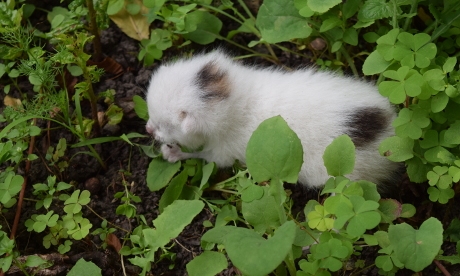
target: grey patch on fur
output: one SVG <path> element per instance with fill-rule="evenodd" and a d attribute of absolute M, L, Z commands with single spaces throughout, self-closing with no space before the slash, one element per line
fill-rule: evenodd
<path fill-rule="evenodd" d="M 379 108 L 373 107 L 368 107 L 366 108 L 357 110 L 354 112 L 348 115 L 348 119 L 346 123 L 347 130 L 346 132 L 350 137 L 357 148 L 361 148 L 366 146 L 369 143 L 375 140 L 384 129 L 388 126 L 389 122 L 388 118 L 385 111 Z"/>
<path fill-rule="evenodd" d="M 209 62 L 201 68 L 196 77 L 195 83 L 203 92 L 200 96 L 201 99 L 205 101 L 223 100 L 229 97 L 230 90 L 227 73 L 219 69 L 215 62 Z"/>

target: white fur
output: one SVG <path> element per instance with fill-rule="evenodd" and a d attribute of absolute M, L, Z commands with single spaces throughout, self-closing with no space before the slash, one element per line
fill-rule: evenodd
<path fill-rule="evenodd" d="M 220 51 L 216 51 L 209 54 L 196 56 L 190 59 L 184 59 L 161 66 L 153 76 L 148 90 L 147 101 L 150 119 L 147 124 L 147 131 L 164 144 L 161 148 L 164 158 L 171 162 L 192 157 L 204 158 L 208 161 L 214 161 L 219 167 L 227 167 L 232 165 L 236 159 L 244 162 L 246 146 L 252 133 L 263 120 L 280 114 L 301 139 L 304 152 L 304 162 L 299 177 L 299 182 L 311 187 L 322 186 L 328 178 L 322 158 L 325 148 L 336 137 L 346 132 L 346 115 L 365 107 L 377 107 L 388 112 L 388 120 L 392 121 L 395 117 L 395 112 L 387 99 L 381 96 L 373 85 L 369 83 L 325 72 L 317 72 L 312 69 L 304 69 L 292 72 L 286 72 L 274 69 L 263 69 L 241 65 Z M 383 139 L 394 134 L 391 124 L 388 126 L 376 140 L 357 150 L 355 170 L 349 177 L 353 179 L 364 179 L 376 182 L 389 179 L 392 172 L 399 166 L 378 154 L 378 146 Z M 226 73 L 231 87 L 231 92 L 228 98 L 218 101 L 207 102 L 199 98 L 201 92 L 195 82 L 198 73 L 210 60 Z M 195 153 L 183 153 L 177 143 L 194 151 L 203 145 L 203 151 Z"/>

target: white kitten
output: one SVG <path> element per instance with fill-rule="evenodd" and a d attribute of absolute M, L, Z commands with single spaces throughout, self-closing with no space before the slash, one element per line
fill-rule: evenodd
<path fill-rule="evenodd" d="M 354 172 L 349 177 L 354 180 L 363 179 L 378 183 L 391 181 L 399 165 L 379 155 L 378 146 L 384 138 L 394 135 L 394 131 L 390 124 L 396 115 L 388 100 L 379 94 L 376 88 L 371 84 L 351 78 L 342 77 L 334 74 L 307 69 L 290 72 L 273 69 L 263 69 L 245 66 L 236 62 L 219 50 L 209 54 L 196 56 L 190 59 L 184 59 L 161 66 L 154 74 L 148 89 L 147 101 L 150 118 L 146 126 L 147 131 L 164 144 L 161 148 L 164 158 L 171 162 L 194 157 L 212 161 L 221 167 L 231 166 L 236 159 L 245 162 L 245 152 L 250 136 L 260 123 L 266 119 L 280 114 L 301 140 L 304 152 L 304 162 L 299 177 L 299 182 L 310 187 L 322 186 L 328 178 L 322 158 L 325 148 L 333 139 L 342 134 L 349 134 L 356 146 L 356 160 Z M 203 147 L 202 151 L 194 153 L 183 153 L 178 144 L 193 150 Z"/>

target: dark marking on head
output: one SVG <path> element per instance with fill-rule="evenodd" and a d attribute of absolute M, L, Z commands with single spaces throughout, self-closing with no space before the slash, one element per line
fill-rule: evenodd
<path fill-rule="evenodd" d="M 357 110 L 347 116 L 347 120 L 346 125 L 347 129 L 346 134 L 348 134 L 354 143 L 357 148 L 361 148 L 366 146 L 369 143 L 375 140 L 379 135 L 388 125 L 390 121 L 385 111 L 379 108 L 375 107 L 366 107 L 366 108 Z"/>
<path fill-rule="evenodd" d="M 212 61 L 205 64 L 197 74 L 195 84 L 199 87 L 202 93 L 199 97 L 205 101 L 219 101 L 228 98 L 230 91 L 230 85 L 229 85 L 227 73 L 221 70 L 215 62 Z"/>
<path fill-rule="evenodd" d="M 179 115 L 179 117 L 182 121 L 183 120 L 186 118 L 187 114 L 187 112 L 183 111 L 181 111 Z"/>

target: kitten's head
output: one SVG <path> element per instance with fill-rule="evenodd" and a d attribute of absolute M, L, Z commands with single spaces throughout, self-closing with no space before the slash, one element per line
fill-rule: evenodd
<path fill-rule="evenodd" d="M 194 149 L 204 145 L 209 138 L 221 127 L 221 123 L 225 118 L 225 114 L 228 109 L 226 102 L 230 96 L 230 83 L 228 69 L 232 62 L 227 56 L 219 51 L 205 55 L 201 55 L 190 59 L 185 59 L 161 66 L 153 76 L 148 89 L 147 99 L 149 118 L 146 127 L 147 131 L 156 139 L 164 143 L 176 143 Z"/>

